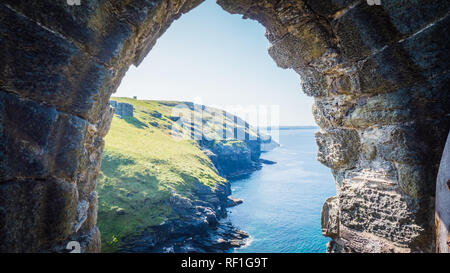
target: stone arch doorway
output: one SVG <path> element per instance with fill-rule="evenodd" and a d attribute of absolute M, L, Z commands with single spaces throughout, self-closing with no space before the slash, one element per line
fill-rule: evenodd
<path fill-rule="evenodd" d="M 294 69 L 302 76 L 304 92 L 315 97 L 314 117 L 322 130 L 315 136 L 319 147 L 318 159 L 332 169 L 338 188 L 338 196 L 328 199 L 324 206 L 322 224 L 324 234 L 332 238 L 328 251 L 388 252 L 434 251 L 434 197 L 437 169 L 449 128 L 449 96 L 445 86 L 448 81 L 448 1 L 382 1 L 382 5 L 369 6 L 366 1 L 303 0 L 269 1 L 218 0 L 218 4 L 228 12 L 243 14 L 244 18 L 256 19 L 267 28 L 266 36 L 272 44 L 268 52 L 280 67 Z M 131 64 L 138 65 L 172 21 L 199 4 L 200 0 L 81 1 L 81 5 L 68 5 L 67 1 L 37 1 L 30 3 L 5 0 L 0 3 L 0 56 L 3 61 L 0 65 L 1 152 L 0 165 L 0 250 L 6 252 L 62 251 L 70 240 L 79 240 L 83 251 L 99 251 L 100 235 L 96 226 L 97 196 L 95 192 L 95 180 L 99 170 L 104 136 L 107 132 L 112 114 L 107 102 Z"/>

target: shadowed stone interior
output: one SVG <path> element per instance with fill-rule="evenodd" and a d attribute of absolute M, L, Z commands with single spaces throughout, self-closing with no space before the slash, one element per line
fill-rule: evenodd
<path fill-rule="evenodd" d="M 267 28 L 266 35 L 271 44 L 268 51 L 279 67 L 293 69 L 300 75 L 303 91 L 315 99 L 313 113 L 320 130 L 316 136 L 319 147 L 318 160 L 332 169 L 338 194 L 325 202 L 322 215 L 323 233 L 332 239 L 327 248 L 329 252 L 431 252 L 435 250 L 434 198 L 438 168 L 450 124 L 449 117 L 450 94 L 447 89 L 449 81 L 449 0 L 383 0 L 381 5 L 369 6 L 366 1 L 346 0 L 217 0 L 224 10 L 258 21 Z M 97 208 L 96 179 L 99 171 L 104 141 L 113 113 L 107 102 L 131 64 L 138 65 L 173 21 L 199 4 L 203 0 L 115 0 L 81 1 L 81 6 L 70 6 L 64 1 L 45 0 L 31 1 L 1 0 L 0 5 L 0 185 L 0 252 L 64 252 L 67 241 L 78 240 L 84 252 L 100 252 L 100 233 L 96 226 Z"/>

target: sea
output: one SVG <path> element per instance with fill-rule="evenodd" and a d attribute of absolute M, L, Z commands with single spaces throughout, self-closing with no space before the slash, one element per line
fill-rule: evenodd
<path fill-rule="evenodd" d="M 318 148 L 313 135 L 319 128 L 302 128 L 286 129 L 279 130 L 279 139 L 280 147 L 262 154 L 261 158 L 277 162 L 273 165 L 264 165 L 262 169 L 253 173 L 249 176 L 232 182 L 232 196 L 242 199 L 244 203 L 229 209 L 228 217 L 223 221 L 229 221 L 236 227 L 250 234 L 246 246 L 232 250 L 232 252 L 309 253 L 318 253 L 325 252 L 327 243 L 330 239 L 321 234 L 321 210 L 324 202 L 327 198 L 336 195 L 336 188 L 330 169 L 318 162 L 316 158 Z"/>

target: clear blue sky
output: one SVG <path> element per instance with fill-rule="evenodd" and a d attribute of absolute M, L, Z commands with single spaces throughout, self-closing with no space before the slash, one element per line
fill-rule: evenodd
<path fill-rule="evenodd" d="M 280 105 L 280 125 L 315 125 L 311 111 L 313 100 L 302 92 L 300 78 L 293 70 L 286 70 L 279 68 L 268 54 L 267 50 L 269 43 L 265 36 L 265 28 L 257 22 L 252 20 L 243 20 L 240 15 L 232 15 L 226 12 L 212 0 L 206 0 L 203 4 L 183 16 L 172 24 L 166 32 L 158 41 L 139 67 L 130 67 L 118 90 L 113 96 L 120 96 L 129 97 L 136 96 L 140 99 L 196 101 L 203 104 L 223 108 L 230 105 Z"/>

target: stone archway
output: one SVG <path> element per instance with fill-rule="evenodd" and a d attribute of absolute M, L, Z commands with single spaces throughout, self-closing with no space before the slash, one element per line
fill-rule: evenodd
<path fill-rule="evenodd" d="M 321 129 L 316 137 L 319 147 L 318 160 L 332 169 L 339 193 L 325 202 L 322 218 L 323 233 L 332 238 L 327 251 L 347 252 L 434 251 L 434 197 L 437 169 L 450 124 L 449 115 L 450 96 L 445 85 L 448 81 L 448 48 L 449 2 L 444 0 L 416 1 L 384 0 L 381 5 L 371 6 L 360 0 L 263 0 L 218 0 L 219 4 L 228 12 L 242 14 L 245 18 L 256 19 L 268 29 L 266 35 L 272 45 L 268 52 L 280 67 L 294 69 L 301 77 L 304 92 L 315 97 L 314 116 Z M 82 1 L 80 6 L 68 5 L 66 1 L 41 0 L 33 2 L 2 0 L 0 4 L 0 140 L 0 252 L 62 251 L 70 240 L 79 240 L 83 251 L 91 252 L 100 251 L 100 234 L 96 226 L 97 199 L 95 181 L 99 170 L 104 138 L 113 114 L 107 102 L 131 64 L 138 65 L 173 21 L 199 4 L 202 0 L 176 0 Z"/>

